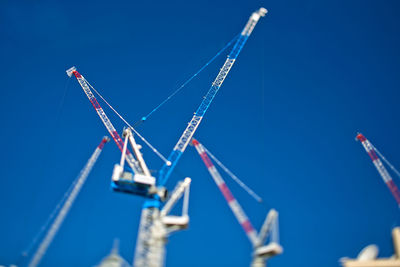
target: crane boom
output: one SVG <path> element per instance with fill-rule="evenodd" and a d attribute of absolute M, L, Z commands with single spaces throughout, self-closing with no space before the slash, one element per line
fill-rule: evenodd
<path fill-rule="evenodd" d="M 167 160 L 172 164 L 164 164 L 160 172 L 158 183 L 160 185 L 165 185 L 168 179 L 197 129 L 203 117 L 232 67 L 236 59 L 254 28 L 260 18 L 264 16 L 268 11 L 264 8 L 260 8 L 259 10 L 253 13 L 238 38 L 220 71 L 200 105 L 184 131 Z"/>
<path fill-rule="evenodd" d="M 122 153 L 123 149 L 124 143 L 113 125 L 100 105 L 91 90 L 85 78 L 77 71 L 75 67 L 72 67 L 66 71 L 68 76 L 70 77 L 73 75 L 75 76 L 83 90 L 92 104 L 103 123 L 120 150 Z M 127 162 L 134 171 L 135 173 L 142 172 L 140 168 L 133 157 L 133 156 L 129 150 L 127 150 L 126 153 Z"/>
<path fill-rule="evenodd" d="M 355 137 L 362 143 L 362 144 L 364 148 L 370 157 L 374 165 L 378 171 L 383 180 L 391 192 L 396 201 L 400 208 L 400 192 L 398 188 L 392 179 L 392 178 L 382 163 L 382 162 L 377 155 L 376 151 L 375 151 L 374 147 L 366 137 L 360 133 Z"/>
<path fill-rule="evenodd" d="M 109 137 L 103 137 L 102 141 L 97 147 L 85 166 L 81 171 L 78 179 L 76 183 L 68 197 L 64 203 L 53 223 L 47 232 L 46 235 L 36 251 L 29 264 L 28 267 L 36 267 L 39 263 L 46 252 L 48 248 L 58 231 L 60 227 L 68 213 L 73 203 L 78 195 L 88 176 L 92 168 L 96 162 L 103 148 L 105 143 L 109 141 Z"/>
<path fill-rule="evenodd" d="M 271 209 L 267 215 L 259 234 L 256 231 L 251 224 L 247 216 L 238 202 L 234 197 L 216 168 L 208 156 L 208 152 L 206 148 L 196 140 L 192 138 L 192 143 L 205 164 L 208 170 L 227 202 L 239 223 L 242 227 L 253 246 L 253 257 L 251 267 L 266 267 L 266 259 L 280 254 L 283 252 L 283 248 L 279 244 L 278 213 L 275 209 Z M 268 244 L 264 245 L 268 237 L 270 235 L 270 240 Z"/>
<path fill-rule="evenodd" d="M 253 246 L 254 247 L 259 244 L 259 239 L 256 231 L 252 225 L 246 214 L 227 186 L 225 182 L 216 168 L 208 156 L 206 152 L 203 147 L 197 140 L 193 139 L 192 142 L 207 168 L 210 174 L 220 190 L 239 223 L 242 227 Z"/>

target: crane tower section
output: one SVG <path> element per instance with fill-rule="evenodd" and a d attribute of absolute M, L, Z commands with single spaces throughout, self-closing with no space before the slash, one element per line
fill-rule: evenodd
<path fill-rule="evenodd" d="M 360 133 L 355 138 L 359 140 L 370 157 L 374 165 L 378 171 L 383 180 L 391 192 L 396 201 L 400 208 L 400 192 L 398 188 L 394 182 L 392 178 L 385 167 L 382 162 L 379 158 L 374 147 L 366 137 Z"/>

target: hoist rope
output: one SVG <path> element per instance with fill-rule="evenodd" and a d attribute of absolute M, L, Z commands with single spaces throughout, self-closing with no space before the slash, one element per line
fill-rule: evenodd
<path fill-rule="evenodd" d="M 225 166 L 205 147 L 202 143 L 202 145 L 207 154 L 224 170 L 236 183 L 240 186 L 250 195 L 257 201 L 261 203 L 262 202 L 263 202 L 262 198 L 259 196 L 251 189 L 245 184 L 234 174 Z"/>
<path fill-rule="evenodd" d="M 371 144 L 371 145 L 376 152 L 379 156 L 392 170 L 400 179 L 400 173 L 386 158 L 380 153 L 378 149 Z"/>
<path fill-rule="evenodd" d="M 239 35 L 237 35 L 229 42 L 213 57 L 194 74 L 187 80 L 176 90 L 169 96 L 151 111 L 148 115 L 144 116 L 141 120 L 135 123 L 134 126 L 130 125 L 127 120 L 122 117 L 116 110 L 86 79 L 85 80 L 92 89 L 106 104 L 128 127 L 132 129 L 137 136 L 149 147 L 151 148 L 154 153 L 164 161 L 168 165 L 172 164 L 153 146 L 141 135 L 137 131 L 134 127 L 145 121 L 149 117 L 162 106 L 172 98 L 178 93 L 191 81 L 202 71 L 210 64 L 237 39 Z"/>
<path fill-rule="evenodd" d="M 168 165 L 170 165 L 170 162 L 153 146 L 134 128 L 115 110 L 101 94 L 85 79 L 85 80 L 87 83 L 93 90 L 109 107 L 128 127 L 134 131 L 134 132 L 148 147 L 159 157 Z"/>
<path fill-rule="evenodd" d="M 212 58 L 204 65 L 194 74 L 188 79 L 177 89 L 169 96 L 152 110 L 152 111 L 145 116 L 143 116 L 141 120 L 136 122 L 134 125 L 135 127 L 143 122 L 148 118 L 162 106 L 178 93 L 191 81 L 201 72 L 210 64 L 224 51 L 230 46 L 231 46 L 233 42 L 237 39 L 239 35 L 237 35 L 229 42 Z"/>

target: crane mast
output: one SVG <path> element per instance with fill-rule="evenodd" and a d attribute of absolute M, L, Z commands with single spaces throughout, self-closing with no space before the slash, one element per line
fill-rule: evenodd
<path fill-rule="evenodd" d="M 253 246 L 253 257 L 251 267 L 266 267 L 266 259 L 278 255 L 282 253 L 283 249 L 279 244 L 278 235 L 278 220 L 277 222 L 278 215 L 277 211 L 273 209 L 270 210 L 267 215 L 259 234 L 258 235 L 243 209 L 233 195 L 220 174 L 208 156 L 207 152 L 203 145 L 195 139 L 192 139 L 192 143 L 203 161 L 214 181 L 220 190 L 225 199 L 237 220 L 242 227 Z M 265 246 L 264 244 L 269 234 L 271 234 L 271 242 Z"/>
<path fill-rule="evenodd" d="M 366 137 L 360 133 L 355 138 L 359 140 L 370 157 L 374 165 L 385 183 L 391 192 L 397 203 L 400 208 L 400 192 L 398 188 L 394 182 L 392 178 L 385 167 L 382 162 L 379 158 L 376 152 L 374 147 Z"/>

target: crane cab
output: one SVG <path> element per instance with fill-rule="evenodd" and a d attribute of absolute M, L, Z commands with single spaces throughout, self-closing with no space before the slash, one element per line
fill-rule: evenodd
<path fill-rule="evenodd" d="M 263 246 L 262 246 L 256 249 L 254 253 L 256 257 L 270 257 L 278 255 L 282 253 L 283 252 L 283 248 L 277 243 L 276 242 L 272 242 L 267 245 Z"/>
<path fill-rule="evenodd" d="M 165 188 L 157 188 L 155 183 L 155 179 L 153 176 L 149 176 L 142 174 L 134 174 L 128 171 L 124 171 L 122 166 L 117 163 L 114 167 L 111 186 L 114 191 L 130 193 L 133 194 L 149 198 L 153 198 L 156 194 L 163 201 L 167 196 L 167 192 Z"/>
<path fill-rule="evenodd" d="M 185 229 L 188 227 L 189 221 L 189 216 L 185 215 L 181 216 L 177 216 L 170 215 L 162 217 L 162 222 L 168 227 L 177 227 L 180 229 Z"/>

